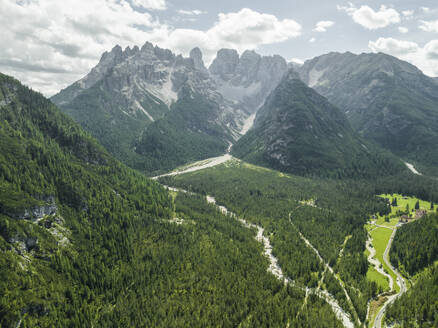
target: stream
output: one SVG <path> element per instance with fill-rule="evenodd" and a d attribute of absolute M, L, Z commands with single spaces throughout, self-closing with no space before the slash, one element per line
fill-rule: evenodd
<path fill-rule="evenodd" d="M 244 226 L 249 229 L 256 229 L 256 234 L 255 239 L 263 245 L 263 254 L 269 261 L 268 272 L 272 273 L 276 278 L 285 284 L 289 284 L 289 285 L 302 290 L 306 292 L 306 295 L 313 294 L 325 300 L 331 307 L 337 318 L 342 322 L 344 327 L 349 328 L 354 328 L 354 324 L 351 319 L 350 315 L 341 307 L 333 295 L 324 290 L 317 288 L 311 288 L 304 286 L 300 286 L 294 281 L 286 277 L 278 263 L 278 259 L 272 254 L 272 246 L 268 237 L 264 236 L 264 228 L 258 225 L 249 222 L 239 217 L 234 213 L 230 211 L 224 206 L 218 205 L 214 197 L 207 195 L 206 199 L 208 203 L 215 205 L 222 214 L 231 216 L 240 222 Z M 195 194 L 186 190 L 167 186 L 163 186 L 168 190 L 176 192 L 181 192 L 194 195 Z"/>

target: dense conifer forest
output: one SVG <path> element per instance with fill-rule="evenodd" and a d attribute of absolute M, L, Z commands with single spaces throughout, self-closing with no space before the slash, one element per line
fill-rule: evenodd
<path fill-rule="evenodd" d="M 254 231 L 241 226 L 236 220 L 221 214 L 201 196 L 171 195 L 156 183 L 117 162 L 87 134 L 46 99 L 3 74 L 0 80 L 2 105 L 0 115 L 1 152 L 0 157 L 0 325 L 6 327 L 18 325 L 22 327 L 47 326 L 80 327 L 88 326 L 217 327 L 287 326 L 296 327 L 341 327 L 328 305 L 319 298 L 310 297 L 303 309 L 299 312 L 305 295 L 303 291 L 284 285 L 267 271 L 268 261 L 262 255 L 261 245 L 254 239 Z"/>

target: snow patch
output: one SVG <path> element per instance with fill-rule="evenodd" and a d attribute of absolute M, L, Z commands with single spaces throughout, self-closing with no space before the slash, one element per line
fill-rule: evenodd
<path fill-rule="evenodd" d="M 423 175 L 419 172 L 418 172 L 412 164 L 405 162 L 404 162 L 405 164 L 411 172 L 417 175 Z"/>
<path fill-rule="evenodd" d="M 154 120 L 152 116 L 145 110 L 137 100 L 136 101 L 135 99 L 134 104 L 137 108 L 138 109 L 142 111 L 153 123 L 154 121 Z"/>
<path fill-rule="evenodd" d="M 255 120 L 256 114 L 255 112 L 254 114 L 250 115 L 244 122 L 244 123 L 240 132 L 241 135 L 245 135 L 253 125 Z"/>
<path fill-rule="evenodd" d="M 309 87 L 313 87 L 319 84 L 319 81 L 325 72 L 325 69 L 319 71 L 314 68 L 309 72 L 308 78 L 309 76 L 309 81 L 308 83 Z"/>

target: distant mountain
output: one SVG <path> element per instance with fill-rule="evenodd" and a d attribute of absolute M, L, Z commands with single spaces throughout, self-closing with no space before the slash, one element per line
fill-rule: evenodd
<path fill-rule="evenodd" d="M 229 145 L 240 137 L 240 132 L 248 116 L 257 109 L 285 71 L 286 63 L 280 56 L 263 57 L 253 52 L 245 52 L 240 58 L 235 51 L 221 49 L 208 71 L 204 64 L 201 51 L 197 48 L 192 49 L 189 59 L 174 54 L 169 50 L 157 47 L 148 42 L 140 50 L 138 47 L 122 49 L 118 46 L 114 47 L 111 52 L 103 54 L 99 63 L 89 74 L 54 96 L 52 100 L 90 132 L 112 153 L 119 159 L 133 167 L 148 172 L 162 172 L 188 162 L 223 153 Z M 233 53 L 229 59 L 225 53 Z"/>
<path fill-rule="evenodd" d="M 216 90 L 203 64 L 199 49 L 192 51 L 190 59 L 175 55 L 169 50 L 154 47 L 151 43 L 146 43 L 140 50 L 138 47 L 122 49 L 118 46 L 114 47 L 111 52 L 103 54 L 99 63 L 87 76 L 55 95 L 52 100 L 97 138 L 112 154 L 132 167 L 150 172 L 162 169 L 166 170 L 189 161 L 224 152 L 230 142 L 239 136 L 238 132 L 248 114 L 226 101 Z M 172 151 L 176 148 L 188 156 L 156 161 L 156 155 L 140 151 L 148 148 L 155 139 L 146 139 L 150 136 L 156 136 L 157 128 L 165 138 L 159 141 L 156 152 L 165 147 L 164 152 L 179 155 Z M 185 115 L 179 111 L 193 95 L 202 100 L 192 107 L 194 113 L 202 112 L 202 115 Z M 176 126 L 171 124 L 158 122 L 172 120 L 172 116 L 179 116 L 191 120 Z M 172 144 L 166 145 L 168 135 L 176 135 Z M 198 153 L 190 153 L 184 150 L 192 147 L 200 149 Z M 187 134 L 196 135 L 188 140 L 179 137 Z M 216 132 L 213 139 L 208 133 L 213 130 Z M 201 151 L 208 148 L 207 154 Z M 174 129 L 180 127 L 184 130 Z"/>
<path fill-rule="evenodd" d="M 360 138 L 352 129 L 345 115 L 325 98 L 312 89 L 306 86 L 299 78 L 298 74 L 291 70 L 267 99 L 264 105 L 257 114 L 254 127 L 233 146 L 233 154 L 247 161 L 296 174 L 329 176 L 334 177 L 342 176 L 357 177 L 384 174 L 397 171 L 402 169 L 401 162 L 394 160 L 391 156 L 381 153 Z"/>
<path fill-rule="evenodd" d="M 307 61 L 301 68 L 296 68 L 303 81 L 345 112 L 354 129 L 367 139 L 371 140 L 402 157 L 432 167 L 438 167 L 438 154 L 437 150 L 438 140 L 438 85 L 435 80 L 425 75 L 413 65 L 386 54 L 365 54 L 357 55 L 350 53 L 331 53 Z"/>
<path fill-rule="evenodd" d="M 235 102 L 242 104 L 247 111 L 254 114 L 270 93 L 278 84 L 288 69 L 286 60 L 282 57 L 278 55 L 270 56 L 262 56 L 253 51 L 246 50 L 240 57 L 235 49 L 220 49 L 216 57 L 209 67 L 209 71 L 217 85 L 218 91 L 226 98 Z"/>

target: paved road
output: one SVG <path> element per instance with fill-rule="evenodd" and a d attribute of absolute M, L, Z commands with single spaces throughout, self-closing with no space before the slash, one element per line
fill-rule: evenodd
<path fill-rule="evenodd" d="M 396 233 L 398 225 L 394 229 L 386 248 L 383 257 L 384 261 L 388 266 L 395 274 L 397 277 L 397 283 L 400 287 L 399 293 L 389 296 L 387 300 L 382 307 L 378 313 L 374 322 L 373 328 L 382 328 L 382 320 L 386 311 L 387 307 L 392 303 L 407 290 L 406 284 L 403 278 L 398 271 L 394 268 L 390 262 L 388 257 L 392 242 Z"/>

